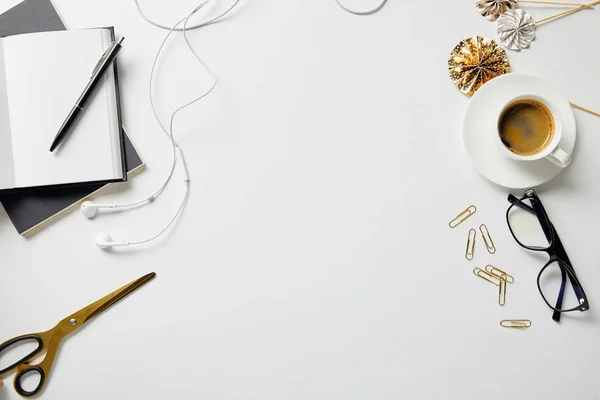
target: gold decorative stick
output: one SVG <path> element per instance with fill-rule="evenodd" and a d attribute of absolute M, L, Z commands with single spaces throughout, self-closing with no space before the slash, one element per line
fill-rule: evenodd
<path fill-rule="evenodd" d="M 523 0 L 518 0 L 519 3 L 539 4 L 548 5 L 556 5 L 572 7 L 578 7 L 593 8 L 593 6 L 588 4 L 569 3 L 563 2 L 540 1 L 528 0 L 527 1 Z"/>
<path fill-rule="evenodd" d="M 536 21 L 536 25 L 539 25 L 552 20 L 566 16 L 585 9 L 592 8 L 596 5 L 600 4 L 600 0 L 598 0 L 591 3 L 563 12 L 548 17 L 540 20 Z"/>
<path fill-rule="evenodd" d="M 574 108 L 579 110 L 590 114 L 595 116 L 600 117 L 600 113 L 592 111 L 592 110 L 585 108 L 574 103 L 570 103 L 570 105 Z"/>
<path fill-rule="evenodd" d="M 482 16 L 491 21 L 495 21 L 505 13 L 516 9 L 519 3 L 544 4 L 566 7 L 578 7 L 593 8 L 593 6 L 586 4 L 540 0 L 476 0 L 476 6 Z"/>

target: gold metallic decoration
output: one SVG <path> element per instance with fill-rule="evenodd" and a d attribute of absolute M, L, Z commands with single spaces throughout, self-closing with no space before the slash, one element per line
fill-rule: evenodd
<path fill-rule="evenodd" d="M 499 293 L 499 305 L 503 306 L 505 304 L 506 294 L 506 287 L 507 283 L 506 278 L 504 275 L 500 278 Z"/>
<path fill-rule="evenodd" d="M 474 256 L 476 233 L 475 229 L 470 229 L 468 235 L 467 246 L 466 244 L 465 258 L 468 260 L 472 260 Z"/>
<path fill-rule="evenodd" d="M 496 77 L 510 72 L 510 66 L 506 52 L 503 48 L 499 46 L 491 39 L 485 39 L 477 36 L 464 40 L 455 47 L 448 60 L 449 74 L 452 80 L 459 89 L 465 94 L 471 96 L 482 86 L 490 80 Z M 595 116 L 600 117 L 600 113 L 581 106 L 574 103 L 570 103 L 572 107 Z M 596 4 L 600 4 L 600 0 L 594 2 L 565 12 L 570 14 L 579 10 L 589 8 Z M 482 52 L 489 55 L 483 58 L 483 62 L 479 61 L 477 47 L 483 48 Z M 548 18 L 558 18 L 562 13 Z M 535 22 L 539 24 L 548 19 Z"/>
<path fill-rule="evenodd" d="M 505 328 L 520 329 L 526 329 L 532 326 L 532 322 L 529 320 L 522 319 L 524 320 L 502 320 L 499 325 Z"/>
<path fill-rule="evenodd" d="M 494 254 L 496 252 L 496 248 L 486 225 L 482 223 L 479 227 L 479 229 L 482 235 L 487 250 L 490 254 Z"/>
<path fill-rule="evenodd" d="M 18 343 L 37 341 L 37 346 L 32 352 L 13 364 L 0 371 L 0 378 L 9 373 L 16 370 L 13 386 L 19 395 L 23 397 L 32 397 L 38 395 L 43 389 L 50 374 L 53 363 L 58 351 L 59 346 L 64 337 L 83 326 L 90 320 L 97 316 L 119 301 L 128 296 L 155 277 L 156 273 L 150 273 L 128 284 L 60 321 L 55 327 L 45 332 L 19 336 L 0 344 L 0 354 Z M 31 391 L 24 389 L 21 384 L 24 377 L 29 374 L 39 376 L 39 382 L 36 388 Z M 37 364 L 30 364 L 44 354 L 47 355 Z"/>
<path fill-rule="evenodd" d="M 449 76 L 460 91 L 469 96 L 471 96 L 482 86 L 490 80 L 494 78 L 509 72 L 510 68 L 506 51 L 493 40 L 477 36 L 462 40 L 452 51 L 449 57 L 448 62 Z"/>
<path fill-rule="evenodd" d="M 485 266 L 485 271 L 499 278 L 500 278 L 504 277 L 508 283 L 514 283 L 514 277 L 507 273 L 492 265 L 489 264 Z"/>
<path fill-rule="evenodd" d="M 473 205 L 471 205 L 457 215 L 454 219 L 450 221 L 449 226 L 451 228 L 455 228 L 471 216 L 477 211 L 477 208 Z"/>
<path fill-rule="evenodd" d="M 496 21 L 501 15 L 510 10 L 516 8 L 517 4 L 517 0 L 477 0 L 476 5 L 481 15 L 490 21 Z"/>
<path fill-rule="evenodd" d="M 477 276 L 497 286 L 500 286 L 500 278 L 485 271 L 481 269 L 477 267 L 473 269 L 473 273 Z"/>
<path fill-rule="evenodd" d="M 510 10 L 500 16 L 497 21 L 499 26 L 497 30 L 501 43 L 508 48 L 517 51 L 528 48 L 535 38 L 536 24 L 531 15 L 525 11 L 520 9 Z"/>

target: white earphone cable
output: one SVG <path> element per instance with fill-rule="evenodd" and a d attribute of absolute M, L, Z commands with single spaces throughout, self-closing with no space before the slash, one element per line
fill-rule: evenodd
<path fill-rule="evenodd" d="M 352 14 L 363 16 L 368 15 L 374 14 L 375 13 L 382 9 L 387 2 L 389 0 L 382 0 L 380 4 L 374 8 L 369 10 L 361 11 L 353 10 L 344 5 L 341 0 L 334 0 L 342 9 Z"/>
<path fill-rule="evenodd" d="M 169 30 L 179 31 L 183 31 L 183 28 L 177 28 L 179 23 L 172 27 L 167 26 L 150 19 L 146 15 L 141 8 L 139 4 L 139 0 L 135 0 L 135 4 L 139 13 L 145 21 L 159 28 Z M 208 21 L 197 24 L 186 28 L 185 30 L 192 30 L 200 28 L 218 21 L 225 16 L 236 7 L 240 0 L 236 0 L 228 9 L 218 16 Z M 192 15 L 201 8 L 211 0 L 207 0 L 198 7 Z"/>
<path fill-rule="evenodd" d="M 163 192 L 173 176 L 176 165 L 177 156 L 176 153 L 178 148 L 181 156 L 181 162 L 185 164 L 182 150 L 177 143 L 174 137 L 173 130 L 174 119 L 179 112 L 202 99 L 212 92 L 216 86 L 218 81 L 216 76 L 199 56 L 191 44 L 187 35 L 187 31 L 197 29 L 215 23 L 228 14 L 237 6 L 240 0 L 236 0 L 222 13 L 216 17 L 207 21 L 187 27 L 188 23 L 191 17 L 207 5 L 212 0 L 205 0 L 196 7 L 187 17 L 183 18 L 171 27 L 159 23 L 149 18 L 144 12 L 139 4 L 139 0 L 134 0 L 137 9 L 141 17 L 152 25 L 162 29 L 169 30 L 160 46 L 154 59 L 150 75 L 149 86 L 149 97 L 153 113 L 156 120 L 165 134 L 171 139 L 173 161 L 168 175 L 165 181 L 153 195 L 146 199 L 138 202 L 119 206 L 119 208 L 135 208 L 153 201 Z M 160 119 L 152 95 L 154 76 L 159 57 L 166 43 L 171 35 L 175 31 L 182 32 L 187 46 L 197 60 L 210 75 L 212 79 L 212 83 L 209 89 L 198 97 L 176 109 L 171 116 L 168 130 L 164 125 Z M 154 240 L 166 232 L 173 224 L 183 209 L 189 196 L 189 178 L 186 170 L 186 192 L 179 207 L 171 220 L 159 233 L 148 239 L 136 242 L 130 242 L 130 244 L 143 244 Z M 388 0 L 382 0 L 380 4 L 373 9 L 362 11 L 353 10 L 347 7 L 339 0 L 335 0 L 339 7 L 348 12 L 357 15 L 370 15 L 375 13 L 382 9 Z M 183 22 L 183 27 L 179 27 Z"/>
<path fill-rule="evenodd" d="M 216 76 L 208 67 L 199 56 L 191 44 L 187 35 L 187 30 L 199 28 L 216 22 L 230 12 L 238 4 L 240 0 L 236 0 L 231 7 L 217 17 L 210 20 L 188 28 L 187 25 L 191 17 L 212 0 L 205 0 L 198 6 L 186 17 L 178 21 L 173 27 L 167 27 L 148 19 L 141 9 L 137 0 L 134 1 L 141 16 L 149 23 L 160 28 L 169 30 L 160 46 L 154 59 L 151 71 L 149 85 L 149 97 L 154 116 L 163 131 L 171 140 L 173 161 L 168 175 L 166 180 L 152 196 L 144 200 L 134 203 L 119 206 L 119 208 L 134 208 L 147 203 L 151 202 L 162 193 L 172 178 L 175 169 L 177 157 L 176 156 L 177 149 L 179 149 L 181 162 L 186 172 L 186 192 L 177 211 L 165 228 L 151 238 L 142 241 L 134 242 L 129 242 L 129 244 L 135 245 L 149 242 L 157 238 L 167 231 L 175 221 L 181 212 L 189 196 L 189 178 L 183 156 L 183 152 L 175 140 L 173 132 L 173 126 L 175 117 L 179 112 L 197 102 L 205 97 L 213 91 L 217 84 L 217 80 Z M 171 35 L 175 31 L 179 31 L 183 32 L 185 41 L 188 47 L 198 61 L 203 67 L 212 77 L 212 83 L 209 89 L 198 97 L 176 109 L 171 116 L 168 130 L 163 124 L 156 109 L 152 95 L 154 74 L 159 57 L 166 43 Z M 182 29 L 177 27 L 183 23 Z"/>
<path fill-rule="evenodd" d="M 177 211 L 171 220 L 161 231 L 150 238 L 142 241 L 133 242 L 129 242 L 130 245 L 137 245 L 147 243 L 152 241 L 156 239 L 166 232 L 170 228 L 177 218 L 183 209 L 186 203 L 189 196 L 189 184 L 188 182 L 186 189 L 184 197 Z"/>
<path fill-rule="evenodd" d="M 171 141 L 172 147 L 172 159 L 173 159 L 170 171 L 165 181 L 153 195 L 146 199 L 138 202 L 119 206 L 119 208 L 134 208 L 143 204 L 151 202 L 162 193 L 172 178 L 176 164 L 176 149 L 178 146 L 172 133 L 172 128 L 174 117 L 182 108 L 182 106 L 174 111 L 170 119 L 169 130 L 166 129 L 159 117 L 153 100 L 152 93 L 154 75 L 155 69 L 159 56 L 167 41 L 174 29 L 171 29 L 161 44 L 154 59 L 150 75 L 149 88 L 149 95 L 151 107 L 156 120 L 162 129 Z M 176 26 L 185 20 L 185 18 L 178 22 Z"/>

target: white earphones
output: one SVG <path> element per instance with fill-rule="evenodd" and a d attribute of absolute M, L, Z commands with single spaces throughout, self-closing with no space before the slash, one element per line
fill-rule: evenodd
<path fill-rule="evenodd" d="M 169 223 L 159 233 L 148 239 L 136 242 L 122 241 L 114 241 L 109 233 L 103 232 L 96 235 L 96 245 L 103 249 L 119 246 L 137 245 L 149 242 L 157 238 L 167 231 L 177 218 L 184 206 L 189 195 L 189 173 L 182 150 L 176 142 L 173 133 L 173 124 L 175 116 L 182 110 L 207 96 L 216 87 L 217 81 L 216 77 L 198 55 L 189 42 L 186 31 L 190 29 L 197 29 L 216 22 L 233 10 L 240 0 L 236 0 L 225 12 L 210 20 L 188 28 L 187 26 L 189 19 L 212 0 L 205 0 L 186 17 L 182 19 L 170 28 L 157 23 L 149 19 L 142 11 L 137 0 L 134 1 L 141 16 L 148 22 L 155 26 L 169 30 L 158 50 L 152 66 L 149 84 L 149 98 L 155 118 L 164 132 L 171 140 L 173 155 L 173 162 L 166 180 L 156 192 L 148 198 L 138 202 L 126 205 L 106 204 L 97 204 L 90 201 L 84 202 L 81 207 L 82 214 L 88 218 L 93 218 L 100 209 L 127 210 L 137 208 L 152 202 L 163 192 L 173 175 L 178 154 L 184 174 L 184 182 L 186 186 L 186 193 L 176 213 Z M 161 122 L 154 104 L 152 94 L 153 90 L 152 85 L 156 65 L 162 50 L 173 31 L 181 31 L 189 49 L 197 60 L 210 74 L 213 79 L 211 87 L 199 97 L 179 107 L 172 113 L 168 130 Z M 179 27 L 183 22 L 183 28 Z"/>
<path fill-rule="evenodd" d="M 90 201 L 85 201 L 81 206 L 81 211 L 83 215 L 87 218 L 91 219 L 92 218 L 97 214 L 98 209 L 103 208 L 115 208 L 118 206 L 114 204 L 96 204 Z"/>

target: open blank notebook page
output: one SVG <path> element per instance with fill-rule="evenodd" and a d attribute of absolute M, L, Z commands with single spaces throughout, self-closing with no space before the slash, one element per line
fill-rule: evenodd
<path fill-rule="evenodd" d="M 111 29 L 90 29 L 86 30 L 33 33 L 8 37 L 0 40 L 0 185 L 0 189 L 19 188 L 61 184 L 118 180 L 124 179 L 123 162 L 114 69 L 110 68 L 73 127 L 69 135 L 53 153 L 49 152 L 49 147 L 63 122 L 88 82 L 98 60 L 113 40 Z"/>

